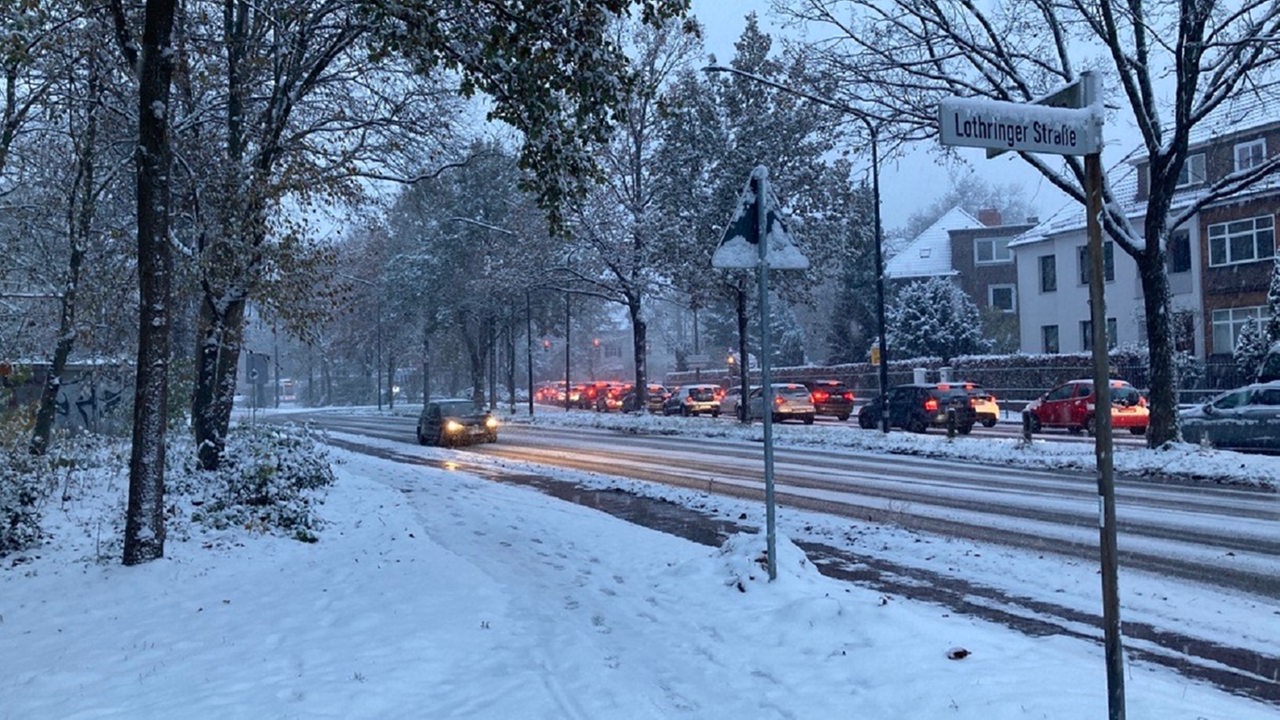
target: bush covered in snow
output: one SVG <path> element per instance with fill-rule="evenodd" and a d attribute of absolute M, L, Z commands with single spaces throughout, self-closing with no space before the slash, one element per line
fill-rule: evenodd
<path fill-rule="evenodd" d="M 266 533 L 277 533 L 312 543 L 323 524 L 316 510 L 323 501 L 323 492 L 334 480 L 326 449 L 307 430 L 262 425 L 233 427 L 229 435 L 224 463 L 216 473 L 198 470 L 191 436 L 173 430 L 168 435 L 165 508 L 167 536 L 174 540 L 187 539 L 194 531 L 239 528 Z M 32 456 L 27 447 L 30 429 L 7 423 L 0 430 L 0 552 L 0 557 L 29 550 L 43 542 L 84 543 L 86 556 L 103 562 L 117 560 L 122 546 L 125 509 L 127 504 L 129 443 L 120 439 L 87 433 L 59 434 L 45 456 Z"/>
<path fill-rule="evenodd" d="M 45 455 L 32 455 L 29 449 L 31 426 L 21 417 L 9 416 L 0 427 L 0 503 L 0 557 L 25 550 L 45 539 L 48 534 L 43 526 L 44 515 L 54 503 L 64 503 L 75 493 L 81 478 L 93 474 L 102 474 L 103 469 L 122 462 L 121 456 L 113 452 L 99 439 L 85 433 L 58 433 Z"/>
<path fill-rule="evenodd" d="M 264 532 L 282 532 L 303 541 L 314 541 L 322 524 L 315 507 L 324 501 L 319 492 L 335 482 L 327 451 L 308 430 L 291 427 L 262 425 L 254 427 L 240 425 L 232 428 L 227 439 L 225 459 L 216 472 L 202 472 L 195 467 L 195 451 L 184 452 L 185 467 L 171 474 L 170 488 L 173 494 L 182 495 L 192 509 L 191 521 L 216 529 L 238 526 Z"/>

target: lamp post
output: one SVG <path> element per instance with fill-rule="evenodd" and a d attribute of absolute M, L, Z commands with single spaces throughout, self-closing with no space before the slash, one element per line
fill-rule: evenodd
<path fill-rule="evenodd" d="M 880 207 L 881 203 L 879 177 L 878 128 L 866 111 L 826 98 L 788 87 L 764 77 L 727 66 L 711 65 L 703 68 L 704 72 L 721 72 L 733 74 L 771 87 L 779 91 L 799 97 L 852 116 L 866 127 L 870 138 L 873 205 L 874 241 L 876 273 L 876 284 L 879 361 L 879 371 L 878 376 L 881 396 L 886 396 L 888 388 L 886 325 L 884 283 L 883 238 Z M 889 433 L 889 419 L 886 411 L 880 413 L 880 426 L 883 433 Z"/>

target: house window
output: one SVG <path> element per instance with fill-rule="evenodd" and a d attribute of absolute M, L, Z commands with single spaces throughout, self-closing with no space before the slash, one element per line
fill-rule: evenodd
<path fill-rule="evenodd" d="M 1056 273 L 1056 255 L 1044 255 L 1039 257 L 1039 274 L 1040 292 L 1055 292 L 1057 288 Z"/>
<path fill-rule="evenodd" d="M 1266 158 L 1266 150 L 1265 139 L 1260 138 L 1255 140 L 1237 144 L 1234 146 L 1235 171 L 1238 172 L 1252 168 L 1262 164 Z"/>
<path fill-rule="evenodd" d="M 1275 257 L 1275 238 L 1274 217 L 1270 215 L 1262 216 L 1212 225 L 1208 226 L 1209 244 L 1209 266 L 1221 266 L 1254 261 Z"/>
<path fill-rule="evenodd" d="M 1103 246 L 1104 281 L 1111 282 L 1115 280 L 1114 259 L 1114 242 L 1106 241 Z M 1077 248 L 1080 274 L 1080 283 L 1088 286 L 1090 273 L 1088 245 L 1082 245 Z"/>
<path fill-rule="evenodd" d="M 1010 240 L 1009 236 L 1000 238 L 975 238 L 974 243 L 975 263 L 982 264 L 1008 263 L 1013 261 L 1013 255 L 1008 245 Z"/>
<path fill-rule="evenodd" d="M 1057 325 L 1047 325 L 1041 327 L 1042 343 L 1042 352 L 1046 354 L 1057 354 L 1060 352 L 1059 339 L 1059 329 Z"/>
<path fill-rule="evenodd" d="M 1191 253 L 1189 232 L 1185 230 L 1179 230 L 1174 232 L 1169 236 L 1167 250 L 1168 272 L 1172 274 L 1189 272 L 1191 268 Z"/>
<path fill-rule="evenodd" d="M 1084 352 L 1091 352 L 1093 348 L 1092 339 L 1092 324 L 1091 320 L 1087 320 L 1080 323 L 1082 346 Z M 1106 329 L 1108 349 L 1114 349 L 1117 344 L 1117 322 L 1115 318 L 1106 318 Z"/>
<path fill-rule="evenodd" d="M 1240 334 L 1245 326 L 1250 323 L 1261 324 L 1265 307 L 1256 306 L 1250 307 L 1217 309 L 1212 312 L 1212 353 L 1227 354 L 1233 353 Z"/>
<path fill-rule="evenodd" d="M 988 285 L 988 305 L 1007 313 L 1012 313 L 1016 311 L 1016 286 L 1011 284 Z"/>
<path fill-rule="evenodd" d="M 1193 155 L 1188 155 L 1186 161 L 1182 163 L 1182 169 L 1178 171 L 1178 187 L 1186 187 L 1190 185 L 1203 185 L 1205 180 L 1204 165 L 1204 153 L 1197 153 Z"/>

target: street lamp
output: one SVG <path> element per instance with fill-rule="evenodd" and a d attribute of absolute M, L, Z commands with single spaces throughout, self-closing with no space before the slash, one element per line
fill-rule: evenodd
<path fill-rule="evenodd" d="M 878 128 L 866 111 L 826 98 L 785 86 L 767 78 L 727 66 L 711 65 L 703 68 L 704 72 L 723 72 L 733 74 L 850 115 L 862 123 L 868 131 L 871 149 L 871 166 L 874 215 L 876 281 L 879 361 L 879 382 L 881 397 L 887 396 L 888 384 L 884 278 L 883 237 L 880 208 L 881 204 L 879 174 Z M 889 430 L 889 418 L 885 408 L 880 414 L 881 431 L 887 434 Z"/>

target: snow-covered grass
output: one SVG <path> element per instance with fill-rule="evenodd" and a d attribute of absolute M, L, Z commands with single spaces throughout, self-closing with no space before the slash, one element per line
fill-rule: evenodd
<path fill-rule="evenodd" d="M 769 583 L 762 568 L 763 536 L 744 532 L 717 549 L 701 546 L 522 488 L 493 483 L 469 474 L 330 450 L 335 482 L 300 490 L 316 520 L 315 542 L 300 542 L 261 523 L 195 523 L 196 493 L 174 494 L 165 559 L 126 569 L 110 541 L 118 535 L 126 489 L 119 445 L 104 449 L 106 459 L 60 476 L 58 493 L 42 509 L 46 541 L 28 552 L 6 557 L 0 577 L 0 718 L 635 718 L 1102 718 L 1108 710 L 1101 647 L 1063 636 L 1031 637 L 902 595 L 891 595 L 823 577 L 793 541 L 842 540 L 892 560 L 923 552 L 965 577 L 1004 573 L 1070 602 L 1096 591 L 1095 569 L 1075 563 L 923 536 L 906 528 L 851 523 L 804 512 L 780 513 L 779 580 Z M 1243 719 L 1274 717 L 1277 708 L 1226 694 L 1163 669 L 1130 661 L 1125 680 L 1130 718 Z M 1126 613 L 1191 612 L 1210 630 L 1234 628 L 1244 646 L 1270 647 L 1280 620 L 1252 601 L 1125 575 Z M 757 527 L 763 510 L 749 503 L 546 468 L 565 480 L 658 495 Z M 538 413 L 534 423 L 626 424 L 638 433 L 693 426 L 686 419 Z M 848 433 L 885 441 L 857 428 L 781 427 L 780 443 L 826 433 L 846 444 Z M 386 446 L 439 461 L 460 458 L 459 451 L 384 441 Z M 894 434 L 936 453 L 968 441 Z M 755 430 L 707 421 L 705 431 L 750 434 Z"/>

